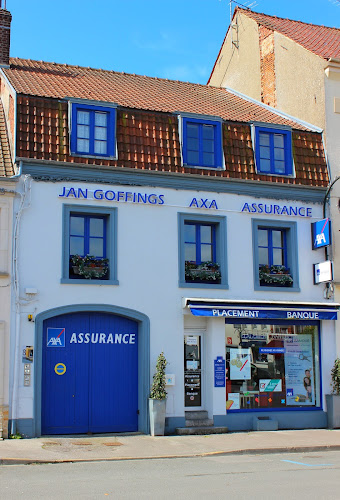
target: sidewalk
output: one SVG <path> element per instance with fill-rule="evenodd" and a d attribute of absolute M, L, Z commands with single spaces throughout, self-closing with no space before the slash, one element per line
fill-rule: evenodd
<path fill-rule="evenodd" d="M 318 451 L 330 449 L 335 450 L 340 450 L 340 430 L 315 429 L 311 430 L 299 430 L 260 432 L 243 432 L 204 436 L 174 436 L 154 437 L 138 434 L 118 434 L 87 436 L 47 437 L 29 439 L 15 439 L 0 441 L 0 465 L 39 463 L 50 463 L 119 460 L 205 456 L 219 454 L 260 453 Z"/>

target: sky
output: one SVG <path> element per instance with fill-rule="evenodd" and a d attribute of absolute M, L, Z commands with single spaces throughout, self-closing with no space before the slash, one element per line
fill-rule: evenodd
<path fill-rule="evenodd" d="M 65 0 L 1 0 L 12 15 L 11 44 L 10 56 L 90 67 L 205 84 L 208 80 L 230 22 L 230 4 L 229 0 Z M 241 4 L 255 11 L 310 23 L 340 28 L 340 0 L 244 0 Z"/>

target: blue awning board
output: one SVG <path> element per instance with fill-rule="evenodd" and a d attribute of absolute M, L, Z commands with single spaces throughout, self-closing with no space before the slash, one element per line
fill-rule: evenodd
<path fill-rule="evenodd" d="M 190 310 L 193 315 L 196 316 L 219 317 L 227 319 L 243 319 L 247 320 L 270 319 L 303 320 L 337 320 L 337 310 L 334 308 L 316 308 L 310 307 L 282 308 L 263 308 L 259 307 L 255 308 L 235 307 L 223 307 L 215 306 L 212 304 L 201 306 L 189 305 Z"/>

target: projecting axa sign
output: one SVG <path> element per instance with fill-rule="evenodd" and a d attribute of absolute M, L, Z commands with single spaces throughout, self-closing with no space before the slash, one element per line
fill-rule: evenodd
<path fill-rule="evenodd" d="M 116 203 L 130 203 L 140 205 L 146 205 L 161 206 L 166 204 L 165 193 L 159 194 L 142 191 L 134 191 L 119 189 L 91 189 L 73 186 L 71 187 L 63 186 L 61 191 L 58 195 L 58 198 L 63 199 L 89 200 L 106 201 Z M 282 205 L 270 203 L 260 203 L 246 202 L 241 205 L 240 212 L 244 213 L 280 216 L 312 217 L 312 208 L 296 205 Z M 203 209 L 209 212 L 223 210 L 231 207 L 222 206 L 221 202 L 211 197 L 190 196 L 183 205 L 193 209 Z"/>

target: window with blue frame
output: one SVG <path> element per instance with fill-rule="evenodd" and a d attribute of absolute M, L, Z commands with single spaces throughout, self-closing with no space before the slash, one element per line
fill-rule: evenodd
<path fill-rule="evenodd" d="M 114 284 L 118 284 L 117 277 L 117 231 L 116 208 L 107 208 L 103 210 L 98 207 L 86 207 L 80 206 L 64 205 L 63 209 L 64 213 L 63 232 L 63 275 L 61 281 L 63 283 L 80 283 L 87 284 L 91 283 Z"/>
<path fill-rule="evenodd" d="M 199 215 L 179 214 L 179 283 L 181 287 L 212 287 L 227 288 L 226 240 L 226 219 L 222 216 L 207 216 Z"/>
<path fill-rule="evenodd" d="M 70 259 L 70 278 L 83 279 L 89 278 L 109 279 L 109 269 L 106 251 L 106 217 L 97 215 L 88 215 L 73 213 L 70 216 L 70 232 L 69 237 Z"/>
<path fill-rule="evenodd" d="M 256 219 L 253 219 L 254 257 L 255 289 L 262 289 L 269 286 L 271 290 L 284 287 L 286 290 L 299 291 L 298 281 L 297 246 L 296 223 L 292 222 L 265 221 Z"/>
<path fill-rule="evenodd" d="M 116 108 L 106 107 L 94 106 L 77 103 L 72 103 L 72 121 L 71 138 L 70 142 L 71 146 L 71 154 L 78 155 L 105 157 L 116 157 L 115 125 L 116 117 Z"/>
<path fill-rule="evenodd" d="M 292 143 L 291 130 L 279 129 L 256 126 L 255 129 L 255 154 L 257 171 L 264 174 L 285 175 L 293 175 Z"/>
<path fill-rule="evenodd" d="M 182 125 L 183 129 L 182 145 L 183 147 L 183 161 L 185 165 L 198 167 L 215 168 L 223 168 L 222 141 L 222 131 L 221 122 L 217 121 L 198 119 L 183 117 Z"/>

